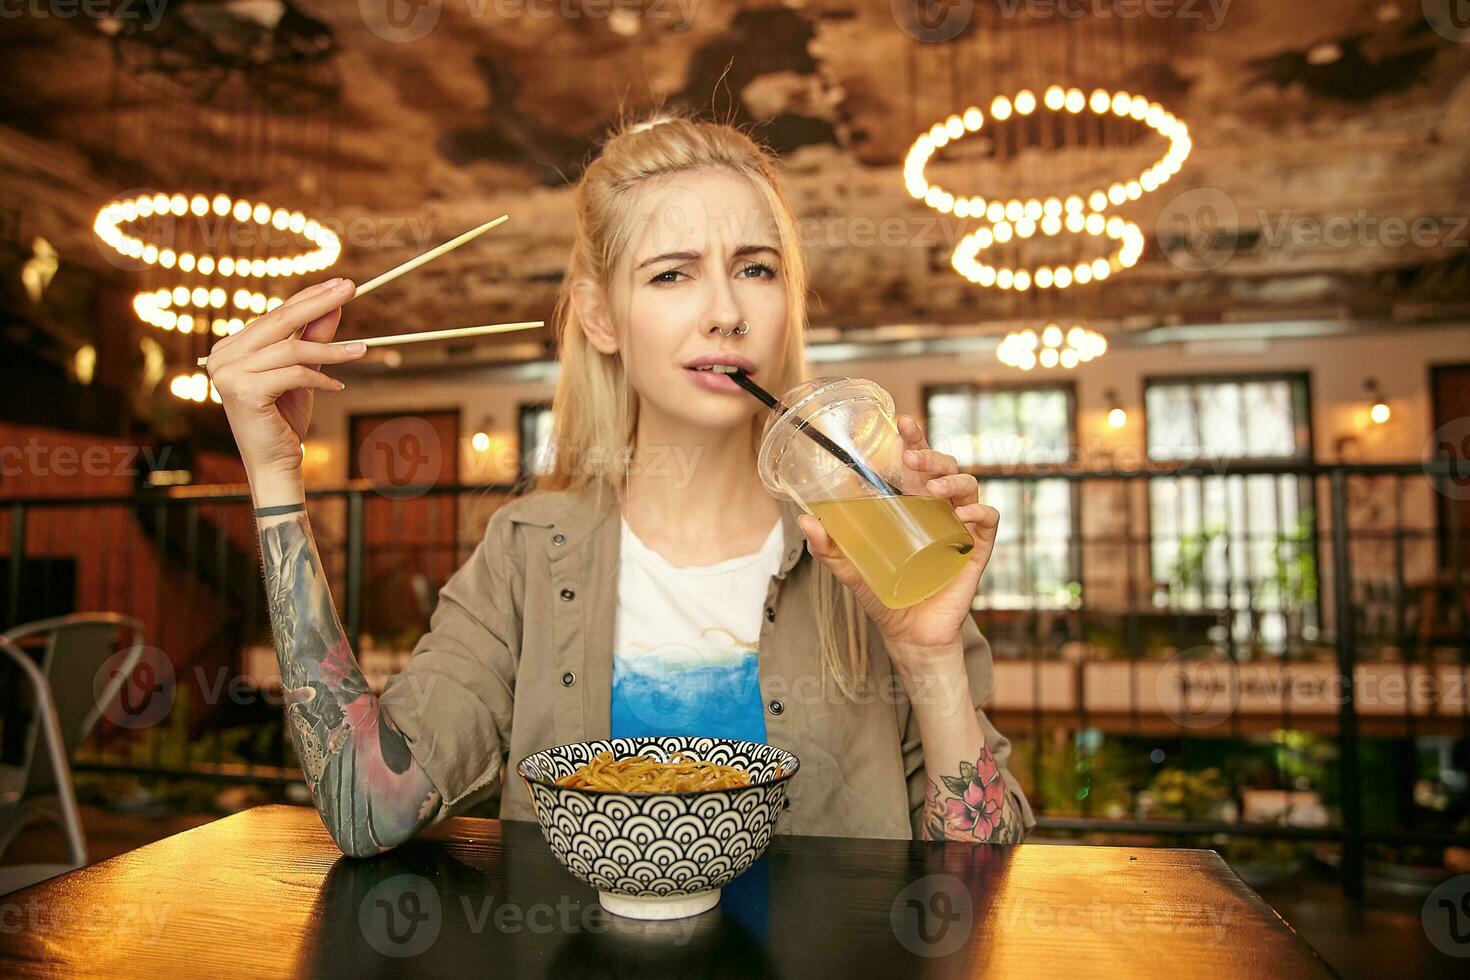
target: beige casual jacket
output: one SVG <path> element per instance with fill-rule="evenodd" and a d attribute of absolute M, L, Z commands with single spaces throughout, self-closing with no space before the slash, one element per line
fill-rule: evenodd
<path fill-rule="evenodd" d="M 473 555 L 444 585 L 430 624 L 403 672 L 390 680 L 381 703 L 453 814 L 502 789 L 501 818 L 535 820 L 528 793 L 513 768 L 525 755 L 548 746 L 608 737 L 621 522 L 613 495 L 536 492 L 507 503 L 495 513 Z M 917 723 L 876 628 L 869 622 L 870 680 L 850 701 L 822 667 L 814 614 L 816 559 L 807 552 L 794 504 L 782 503 L 784 550 L 780 569 L 769 582 L 759 642 L 759 681 L 766 712 L 767 741 L 795 753 L 802 767 L 788 785 L 789 803 L 776 828 L 778 833 L 919 839 L 925 786 L 924 758 Z M 964 626 L 967 671 L 974 703 L 982 706 L 992 691 L 993 667 L 989 645 L 971 619 Z M 1028 831 L 1036 822 L 1023 793 L 1007 767 L 1011 745 L 977 709 L 979 723 Z"/>

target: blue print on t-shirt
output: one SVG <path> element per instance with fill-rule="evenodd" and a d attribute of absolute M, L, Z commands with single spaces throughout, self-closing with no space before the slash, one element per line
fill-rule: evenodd
<path fill-rule="evenodd" d="M 667 646 L 656 650 L 614 654 L 611 706 L 611 737 L 645 737 L 675 735 L 732 738 L 764 742 L 767 735 L 759 683 L 758 653 L 750 649 L 696 650 L 681 646 Z"/>

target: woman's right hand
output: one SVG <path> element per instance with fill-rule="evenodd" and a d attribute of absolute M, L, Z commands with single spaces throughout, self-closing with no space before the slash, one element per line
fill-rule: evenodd
<path fill-rule="evenodd" d="M 351 280 L 339 279 L 307 287 L 285 300 L 282 305 L 250 322 L 243 330 L 216 343 L 209 354 L 206 370 L 217 388 L 258 505 L 296 501 L 262 500 L 262 489 L 300 486 L 301 445 L 310 425 L 315 390 L 340 391 L 344 385 L 319 371 L 320 366 L 357 360 L 367 351 L 364 344 L 331 345 L 340 320 L 342 306 L 356 291 Z M 285 495 L 301 499 L 287 488 Z"/>

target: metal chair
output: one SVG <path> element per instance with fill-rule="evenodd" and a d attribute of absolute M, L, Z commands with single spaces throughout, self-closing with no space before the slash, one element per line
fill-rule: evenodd
<path fill-rule="evenodd" d="M 57 823 L 66 835 L 69 863 L 0 865 L 0 895 L 87 864 L 86 843 L 71 779 L 70 758 L 112 702 L 121 695 L 123 685 L 143 654 L 143 625 L 136 619 L 112 613 L 80 613 L 33 622 L 0 634 L 0 651 L 15 663 L 33 691 L 32 716 L 24 736 L 19 765 L 12 768 L 10 784 L 0 787 L 0 855 L 23 827 L 42 822 Z M 127 653 L 101 691 L 94 695 L 93 677 L 120 648 Z M 22 644 L 44 637 L 39 662 Z M 35 757 L 37 736 L 45 739 L 45 760 Z M 52 686 L 52 676 L 63 682 Z"/>

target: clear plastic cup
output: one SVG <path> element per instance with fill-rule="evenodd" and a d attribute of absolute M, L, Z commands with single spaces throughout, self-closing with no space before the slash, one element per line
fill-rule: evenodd
<path fill-rule="evenodd" d="M 777 497 L 791 500 L 816 517 L 882 603 L 891 608 L 903 608 L 924 600 L 951 582 L 964 566 L 974 541 L 946 499 L 924 494 L 892 493 L 904 483 L 903 442 L 897 428 L 892 397 L 882 387 L 867 379 L 827 377 L 807 380 L 780 397 L 788 412 L 772 412 L 766 423 L 758 458 L 758 472 L 767 490 Z M 801 429 L 811 426 L 849 455 L 857 465 L 851 467 Z"/>

